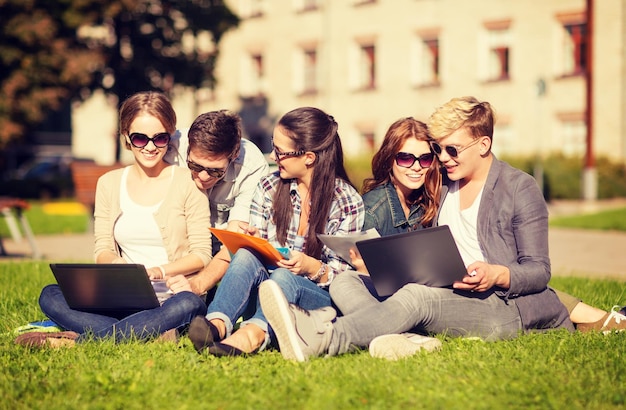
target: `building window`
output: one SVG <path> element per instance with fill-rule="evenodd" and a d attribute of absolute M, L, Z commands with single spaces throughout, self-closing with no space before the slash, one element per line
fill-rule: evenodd
<path fill-rule="evenodd" d="M 374 152 L 375 148 L 375 137 L 374 132 L 368 131 L 364 131 L 366 132 L 361 132 L 361 138 L 366 149 L 368 153 L 370 153 Z"/>
<path fill-rule="evenodd" d="M 485 81 L 502 81 L 509 80 L 511 75 L 510 69 L 511 53 L 511 35 L 510 28 L 511 20 L 503 20 L 499 21 L 490 21 L 483 24 L 485 29 L 479 38 L 480 50 L 483 50 L 479 60 L 479 77 Z"/>
<path fill-rule="evenodd" d="M 297 94 L 315 94 L 318 90 L 318 53 L 316 47 L 306 47 L 301 49 L 296 53 L 295 60 L 295 78 L 295 89 Z"/>
<path fill-rule="evenodd" d="M 252 53 L 245 57 L 242 63 L 242 75 L 241 94 L 245 97 L 250 96 L 263 95 L 265 90 L 265 72 L 263 55 L 259 53 Z"/>
<path fill-rule="evenodd" d="M 241 18 L 255 18 L 262 17 L 265 13 L 266 4 L 266 0 L 239 0 L 239 14 Z"/>
<path fill-rule="evenodd" d="M 586 23 L 578 23 L 576 24 L 568 24 L 564 25 L 564 30 L 565 32 L 563 48 L 564 52 L 564 74 L 576 75 L 585 74 L 587 67 L 587 36 Z"/>
<path fill-rule="evenodd" d="M 440 82 L 439 40 L 437 35 L 430 34 L 425 36 L 419 35 L 415 38 L 413 45 L 411 55 L 411 72 L 410 74 L 412 83 L 417 86 L 427 86 L 438 85 Z"/>
<path fill-rule="evenodd" d="M 361 48 L 361 57 L 360 61 L 361 73 L 360 77 L 361 79 L 362 88 L 367 89 L 375 89 L 375 76 L 376 72 L 375 55 L 375 45 L 362 45 Z"/>
<path fill-rule="evenodd" d="M 317 10 L 319 7 L 319 0 L 293 0 L 295 10 L 299 12 L 305 12 Z"/>
<path fill-rule="evenodd" d="M 586 12 L 571 12 L 557 14 L 556 18 L 558 22 L 559 34 L 557 40 L 557 48 L 554 53 L 556 57 L 557 67 L 557 75 L 566 76 L 584 75 L 587 69 L 587 35 Z"/>
<path fill-rule="evenodd" d="M 354 0 L 353 4 L 355 5 L 353 6 L 359 6 L 364 5 L 377 3 L 377 0 Z"/>
<path fill-rule="evenodd" d="M 509 62 L 510 58 L 509 39 L 509 29 L 503 30 L 489 30 L 488 33 L 489 51 L 488 60 L 488 80 L 495 81 L 508 80 L 510 76 L 510 71 Z"/>
<path fill-rule="evenodd" d="M 352 89 L 357 90 L 370 90 L 375 89 L 376 67 L 376 52 L 374 44 L 370 42 L 365 43 L 358 43 L 352 50 L 351 57 L 349 65 L 350 69 L 349 78 L 349 83 Z"/>
<path fill-rule="evenodd" d="M 376 86 L 376 50 L 373 38 L 369 37 L 366 39 L 361 38 L 355 41 L 354 45 L 350 50 L 348 56 L 349 60 L 348 64 L 349 70 L 349 75 L 348 82 L 350 89 L 357 91 L 368 90 L 373 90 Z"/>
<path fill-rule="evenodd" d="M 559 140 L 558 145 L 559 149 L 565 156 L 582 158 L 585 154 L 586 150 L 586 139 L 587 129 L 583 113 L 562 113 L 557 115 L 560 121 Z"/>

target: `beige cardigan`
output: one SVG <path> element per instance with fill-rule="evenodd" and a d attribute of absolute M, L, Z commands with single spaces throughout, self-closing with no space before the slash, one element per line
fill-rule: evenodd
<path fill-rule="evenodd" d="M 210 214 L 208 197 L 195 186 L 188 169 L 175 166 L 173 179 L 168 192 L 162 204 L 154 214 L 155 220 L 160 230 L 164 246 L 167 252 L 169 262 L 175 261 L 189 254 L 197 255 L 206 266 L 211 259 Z M 119 247 L 114 239 L 113 232 L 115 223 L 121 215 L 120 200 L 120 188 L 123 169 L 118 169 L 108 172 L 98 179 L 95 200 L 94 222 L 95 244 L 94 257 L 104 251 L 111 251 L 121 256 Z"/>

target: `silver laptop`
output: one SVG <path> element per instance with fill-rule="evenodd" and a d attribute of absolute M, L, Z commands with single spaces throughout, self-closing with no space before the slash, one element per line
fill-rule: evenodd
<path fill-rule="evenodd" d="M 379 296 L 388 296 L 394 293 L 407 283 L 416 283 L 434 287 L 450 287 L 455 281 L 459 281 L 466 275 L 466 268 L 448 226 L 444 225 L 436 227 L 419 230 L 356 242 L 357 247 L 363 259 L 375 288 Z"/>
<path fill-rule="evenodd" d="M 155 308 L 160 305 L 154 288 L 143 265 L 137 264 L 62 264 L 57 263 L 49 265 L 70 308 L 81 311 L 102 314 L 115 317 L 124 317 L 143 310 Z"/>

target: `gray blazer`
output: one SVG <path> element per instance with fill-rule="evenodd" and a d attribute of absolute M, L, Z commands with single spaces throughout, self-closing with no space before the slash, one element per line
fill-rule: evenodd
<path fill-rule="evenodd" d="M 497 290 L 496 293 L 507 302 L 512 300 L 516 303 L 525 330 L 564 327 L 572 331 L 575 329 L 569 318 L 569 314 L 552 289 L 548 288 L 551 272 L 548 245 L 548 209 L 536 181 L 529 175 L 494 157 L 484 188 L 478 213 L 478 238 L 481 250 L 488 263 L 507 266 L 510 271 L 510 288 Z M 442 194 L 442 203 L 448 190 L 445 184 Z"/>

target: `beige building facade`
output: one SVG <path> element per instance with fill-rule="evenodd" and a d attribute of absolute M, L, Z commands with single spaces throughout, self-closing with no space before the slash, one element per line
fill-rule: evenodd
<path fill-rule="evenodd" d="M 472 95 L 492 103 L 498 116 L 494 138 L 494 150 L 497 154 L 544 155 L 554 152 L 583 156 L 586 149 L 586 67 L 591 64 L 593 75 L 593 153 L 626 163 L 626 0 L 594 0 L 593 60 L 586 59 L 587 1 L 580 0 L 228 0 L 228 4 L 242 19 L 239 28 L 225 35 L 221 42 L 217 71 L 218 86 L 214 91 L 200 90 L 193 96 L 183 90 L 174 99 L 181 129 L 188 126 L 198 113 L 223 108 L 240 111 L 243 100 L 267 99 L 267 117 L 274 120 L 293 108 L 311 105 L 322 109 L 337 118 L 346 156 L 367 155 L 377 148 L 388 126 L 398 118 L 409 116 L 424 121 L 437 106 L 456 96 Z M 94 124 L 84 115 L 75 117 L 74 130 L 78 136 L 82 127 Z M 115 124 L 105 132 L 115 134 Z"/>

